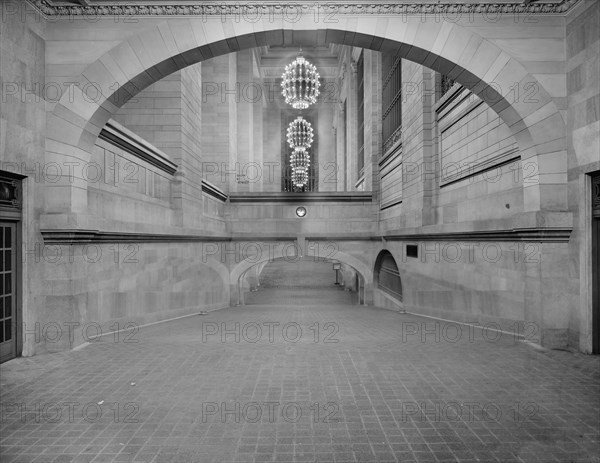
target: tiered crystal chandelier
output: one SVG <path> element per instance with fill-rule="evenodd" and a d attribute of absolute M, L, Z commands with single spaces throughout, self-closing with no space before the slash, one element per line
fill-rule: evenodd
<path fill-rule="evenodd" d="M 285 67 L 285 71 L 282 76 L 282 94 L 285 98 L 285 102 L 292 105 L 294 109 L 305 109 L 316 102 L 320 86 L 319 75 L 316 71 L 316 67 L 307 61 L 300 52 L 297 58 L 290 64 Z"/>
<path fill-rule="evenodd" d="M 296 149 L 291 155 L 290 157 L 292 169 L 292 181 L 295 186 L 301 188 L 305 186 L 308 182 L 308 171 L 310 164 L 310 157 L 307 151 L 302 149 Z"/>
<path fill-rule="evenodd" d="M 308 182 L 308 171 L 310 164 L 310 157 L 308 153 L 308 149 L 312 144 L 314 136 L 313 129 L 310 123 L 300 116 L 289 124 L 287 131 L 287 139 L 289 144 L 293 151 L 290 157 L 290 164 L 292 168 L 292 181 L 295 186 L 301 188 L 305 186 Z"/>

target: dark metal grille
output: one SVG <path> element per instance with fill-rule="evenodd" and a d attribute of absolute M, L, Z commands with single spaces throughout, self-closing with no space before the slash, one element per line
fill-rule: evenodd
<path fill-rule="evenodd" d="M 364 168 L 365 159 L 364 158 L 364 63 L 362 54 L 357 63 L 357 77 L 358 81 L 357 92 L 357 97 L 358 115 L 357 119 L 358 127 L 358 176 L 360 177 Z"/>
<path fill-rule="evenodd" d="M 377 287 L 382 290 L 387 292 L 401 301 L 403 298 L 402 285 L 398 268 L 394 258 L 388 251 L 382 251 L 379 256 L 376 263 L 376 275 Z"/>
<path fill-rule="evenodd" d="M 382 58 L 382 74 L 383 78 L 382 89 L 382 115 L 383 147 L 382 156 L 399 140 L 401 135 L 402 114 L 402 96 L 401 59 L 399 55 L 394 56 L 384 54 Z"/>
<path fill-rule="evenodd" d="M 455 83 L 456 81 L 450 78 L 446 75 L 441 75 L 440 90 L 440 97 L 446 94 L 452 87 Z"/>
<path fill-rule="evenodd" d="M 596 175 L 598 176 L 592 177 L 592 209 L 600 209 L 600 175 Z"/>

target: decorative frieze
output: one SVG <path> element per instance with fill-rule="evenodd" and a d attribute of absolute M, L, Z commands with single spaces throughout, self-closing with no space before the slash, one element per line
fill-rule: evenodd
<path fill-rule="evenodd" d="M 404 3 L 382 2 L 330 2 L 326 4 L 314 2 L 289 2 L 267 1 L 248 4 L 237 2 L 203 2 L 199 4 L 187 3 L 183 0 L 178 5 L 172 2 L 122 5 L 111 2 L 105 2 L 87 5 L 74 5 L 57 4 L 48 0 L 27 0 L 44 15 L 58 17 L 85 16 L 89 17 L 106 16 L 212 16 L 268 15 L 272 16 L 288 14 L 291 8 L 295 13 L 305 11 L 311 14 L 318 10 L 324 14 L 361 15 L 401 15 L 446 14 L 451 15 L 464 14 L 468 15 L 481 14 L 491 15 L 504 14 L 563 14 L 580 0 L 565 0 L 558 2 L 530 2 L 514 1 L 510 3 L 492 3 L 486 2 L 468 3 L 464 2 L 442 3 L 431 3 L 409 2 Z"/>

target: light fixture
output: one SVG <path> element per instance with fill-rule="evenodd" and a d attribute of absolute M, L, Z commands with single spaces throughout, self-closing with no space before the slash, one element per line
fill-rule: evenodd
<path fill-rule="evenodd" d="M 302 188 L 308 183 L 308 169 L 310 165 L 310 157 L 307 150 L 312 144 L 314 136 L 313 130 L 311 124 L 300 116 L 289 124 L 287 131 L 287 137 L 289 145 L 294 150 L 290 156 L 290 164 L 292 168 L 292 182 L 295 187 Z"/>
<path fill-rule="evenodd" d="M 298 56 L 291 64 L 286 66 L 282 78 L 281 86 L 282 88 L 282 94 L 285 98 L 286 104 L 290 104 L 294 109 L 305 109 L 316 102 L 320 86 L 319 75 L 316 71 L 316 67 L 307 61 L 302 55 L 301 50 Z"/>
<path fill-rule="evenodd" d="M 294 185 L 299 188 L 303 188 L 304 186 L 308 184 L 308 173 L 307 169 L 303 168 L 296 168 L 292 167 L 292 181 Z"/>
<path fill-rule="evenodd" d="M 297 207 L 296 211 L 296 215 L 301 218 L 305 216 L 307 212 L 306 208 L 302 206 L 298 207 Z"/>
<path fill-rule="evenodd" d="M 300 148 L 308 149 L 312 144 L 314 137 L 314 131 L 310 123 L 301 116 L 299 116 L 288 125 L 287 134 L 287 139 L 290 147 L 295 149 Z"/>
<path fill-rule="evenodd" d="M 292 181 L 294 186 L 300 188 L 304 187 L 308 182 L 308 169 L 310 165 L 310 157 L 306 149 L 302 148 L 296 148 L 293 152 L 290 157 L 290 164 L 292 168 Z"/>

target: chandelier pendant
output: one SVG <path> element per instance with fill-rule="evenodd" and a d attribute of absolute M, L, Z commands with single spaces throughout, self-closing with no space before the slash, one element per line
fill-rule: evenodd
<path fill-rule="evenodd" d="M 308 150 L 312 144 L 314 136 L 314 132 L 310 123 L 300 116 L 289 124 L 287 131 L 287 138 L 289 145 L 293 150 L 290 156 L 290 164 L 292 168 L 292 181 L 295 186 L 301 188 L 308 184 L 308 171 L 310 164 L 310 158 Z"/>
<path fill-rule="evenodd" d="M 298 116 L 295 120 L 290 123 L 287 130 L 287 138 L 289 146 L 294 149 L 299 148 L 309 149 L 312 144 L 314 137 L 314 131 L 310 123 L 301 116 Z"/>
<path fill-rule="evenodd" d="M 290 104 L 294 109 L 305 109 L 316 102 L 320 86 L 319 75 L 316 71 L 316 67 L 306 60 L 300 52 L 297 58 L 290 64 L 286 66 L 282 78 L 281 87 L 282 85 L 282 94 L 285 98 L 286 104 Z"/>

